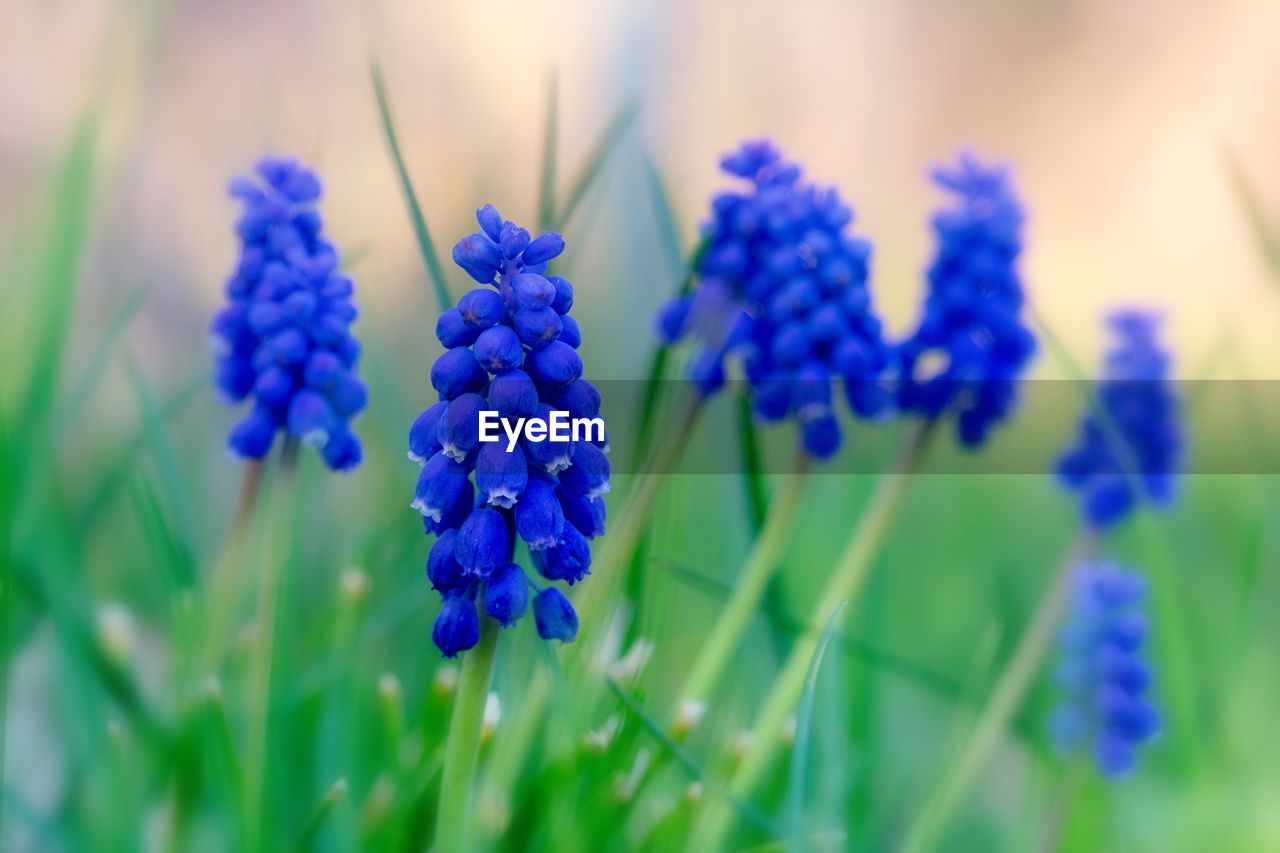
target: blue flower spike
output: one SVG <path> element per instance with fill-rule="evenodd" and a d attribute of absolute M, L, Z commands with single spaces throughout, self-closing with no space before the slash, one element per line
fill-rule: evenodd
<path fill-rule="evenodd" d="M 211 323 L 211 339 L 216 350 L 215 385 L 230 402 L 254 401 L 250 412 L 231 429 L 228 444 L 233 453 L 245 459 L 261 459 L 269 453 L 279 431 L 318 451 L 332 470 L 348 471 L 360 464 L 362 453 L 360 441 L 351 430 L 351 421 L 367 404 L 367 390 L 355 372 L 361 348 L 349 329 L 356 316 L 352 280 L 339 272 L 339 253 L 324 235 L 317 205 L 322 187 L 316 175 L 293 159 L 266 158 L 258 163 L 254 177 L 233 180 L 228 192 L 243 205 L 235 228 L 241 244 L 238 262 L 225 287 L 227 303 Z M 424 453 L 431 447 L 417 439 L 413 450 Z"/>
<path fill-rule="evenodd" d="M 1136 311 L 1122 311 L 1111 316 L 1108 322 L 1117 342 L 1106 359 L 1104 376 L 1095 391 L 1099 409 L 1089 412 L 1082 421 L 1078 441 L 1059 458 L 1058 477 L 1066 488 L 1078 493 L 1085 522 L 1097 529 L 1106 529 L 1125 519 L 1143 500 L 1156 507 L 1166 506 L 1174 498 L 1183 442 L 1177 397 L 1169 377 L 1171 358 L 1157 340 L 1158 315 Z"/>
<path fill-rule="evenodd" d="M 465 237 L 454 247 L 453 260 L 482 287 L 470 291 L 438 319 L 435 332 L 445 350 L 432 367 L 429 379 L 440 398 L 417 417 L 409 431 L 409 457 L 422 465 L 412 504 L 423 515 L 425 532 L 438 536 L 427 561 L 427 579 L 444 600 L 432 637 L 442 654 L 451 658 L 477 644 L 480 606 L 505 629 L 516 625 L 532 606 L 539 636 L 570 643 L 578 631 L 577 614 L 555 583 L 575 584 L 590 573 L 590 539 L 604 533 L 609 475 L 607 452 L 593 441 L 553 440 L 525 434 L 513 439 L 497 428 L 498 441 L 482 441 L 482 415 L 493 426 L 533 417 L 549 422 L 551 410 L 567 411 L 572 418 L 598 418 L 601 394 L 582 376 L 581 331 L 569 313 L 573 303 L 573 286 L 562 277 L 546 275 L 547 265 L 565 250 L 560 234 L 531 235 L 488 204 L 476 213 L 481 230 Z M 545 586 L 534 583 L 520 563 L 517 544 L 523 541 Z"/>
<path fill-rule="evenodd" d="M 1116 778 L 1130 773 L 1136 765 L 1138 749 L 1158 736 L 1161 725 L 1159 712 L 1146 696 L 1153 676 L 1142 655 L 1148 624 L 1140 609 L 1146 590 L 1144 580 L 1109 563 L 1081 566 L 1076 573 L 1072 611 L 1059 639 L 1064 653 L 1055 678 L 1063 700 L 1049 722 L 1051 738 L 1065 752 L 1091 748 L 1098 768 L 1105 777 Z"/>
<path fill-rule="evenodd" d="M 793 417 L 800 427 L 801 448 L 816 459 L 834 456 L 843 442 L 832 390 L 841 386 L 854 417 L 869 418 L 880 412 L 887 397 L 879 381 L 893 354 L 883 337 L 881 322 L 872 312 L 868 284 L 871 243 L 850 233 L 854 214 L 834 190 L 803 181 L 800 167 L 786 161 L 771 141 L 749 141 L 720 161 L 724 172 L 747 183 L 744 189 L 726 191 L 713 198 L 711 219 L 704 227 L 705 251 L 699 266 L 697 288 L 662 307 L 656 320 L 658 336 L 669 343 L 689 339 L 694 346 L 687 373 L 701 395 L 712 395 L 725 384 L 728 364 L 739 360 L 746 375 L 756 416 L 769 423 Z"/>
<path fill-rule="evenodd" d="M 1022 316 L 1024 293 L 1018 266 L 1025 217 L 1006 168 L 984 165 L 971 154 L 963 153 L 954 166 L 934 169 L 933 181 L 953 197 L 952 203 L 935 214 L 931 223 L 936 237 L 936 253 L 927 271 L 928 290 L 923 315 L 915 332 L 898 347 L 898 407 L 931 420 L 953 413 L 960 443 L 974 449 L 984 444 L 991 428 L 1011 414 L 1017 403 L 1016 385 L 1035 351 L 1035 341 Z"/>

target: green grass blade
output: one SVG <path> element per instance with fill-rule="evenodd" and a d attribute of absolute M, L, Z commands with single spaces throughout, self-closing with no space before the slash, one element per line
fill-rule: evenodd
<path fill-rule="evenodd" d="M 789 779 L 788 810 L 789 850 L 800 851 L 806 849 L 807 841 L 803 831 L 804 799 L 805 782 L 807 775 L 814 699 L 818 675 L 826 649 L 834 635 L 837 621 L 849 603 L 845 601 L 838 605 L 830 618 L 812 655 L 805 680 L 805 684 L 797 714 L 795 739 L 792 749 Z"/>
<path fill-rule="evenodd" d="M 119 451 L 110 455 L 116 463 L 102 480 L 78 519 L 77 535 L 82 542 L 90 529 L 103 515 L 103 511 L 112 502 L 132 471 L 137 456 L 146 446 L 149 437 L 145 424 Z M 166 422 L 184 412 L 191 403 L 207 390 L 209 383 L 208 376 L 202 376 L 181 389 L 160 408 L 159 417 L 161 421 Z"/>
<path fill-rule="evenodd" d="M 653 209 L 658 240 L 672 280 L 684 278 L 685 268 L 683 242 L 680 237 L 681 229 L 667 189 L 667 185 L 656 164 L 647 153 L 644 158 L 644 174 L 649 198 Z"/>
<path fill-rule="evenodd" d="M 744 388 L 737 398 L 737 435 L 742 468 L 741 476 L 747 511 L 747 517 L 753 538 L 758 535 L 766 514 L 766 502 L 763 478 L 763 460 L 758 432 L 749 398 Z"/>
<path fill-rule="evenodd" d="M 610 677 L 605 675 L 606 684 L 627 709 L 637 717 L 646 730 L 682 767 L 690 777 L 704 785 L 707 790 L 723 797 L 747 822 L 776 838 L 782 835 L 780 828 L 772 819 L 751 804 L 733 795 L 717 780 L 708 775 L 699 763 L 667 734 L 663 726 L 644 706 L 639 700 Z"/>
<path fill-rule="evenodd" d="M 370 73 L 382 126 L 412 223 L 414 233 L 427 274 L 435 289 L 440 309 L 445 310 L 453 305 L 444 271 L 431 238 L 423 212 L 414 189 L 403 158 L 381 72 L 376 60 L 370 59 Z"/>
<path fill-rule="evenodd" d="M 346 778 L 339 778 L 329 788 L 314 808 L 303 827 L 293 848 L 301 853 L 315 848 L 316 839 L 326 820 L 336 807 L 347 796 L 348 784 Z"/>
<path fill-rule="evenodd" d="M 555 218 L 555 187 L 557 168 L 558 128 L 558 104 L 557 77 L 553 70 L 548 81 L 542 158 L 538 194 L 537 220 L 539 231 L 545 232 L 554 228 Z"/>
<path fill-rule="evenodd" d="M 563 203 L 557 207 L 554 223 L 556 229 L 563 229 L 569 222 L 600 175 L 609 157 L 617 147 L 627 130 L 641 112 L 639 100 L 631 99 L 622 104 L 604 130 L 579 171 L 571 182 Z"/>
<path fill-rule="evenodd" d="M 126 352 L 126 371 L 137 399 L 145 442 L 156 466 L 165 495 L 165 502 L 172 516 L 179 547 L 188 558 L 184 573 L 188 587 L 191 580 L 190 555 L 195 552 L 195 515 L 190 503 L 191 490 L 186 482 L 167 428 L 165 416 L 132 352 Z"/>
<path fill-rule="evenodd" d="M 1267 220 L 1263 207 L 1251 181 L 1231 149 L 1225 148 L 1223 152 L 1224 162 L 1230 184 L 1248 224 L 1250 230 L 1271 275 L 1280 282 L 1280 236 Z"/>
<path fill-rule="evenodd" d="M 128 296 L 118 312 L 109 323 L 101 339 L 89 357 L 84 374 L 76 382 L 61 409 L 59 437 L 63 440 L 71 428 L 80 423 L 85 408 L 104 377 L 113 355 L 150 294 L 148 288 L 140 288 Z"/>
<path fill-rule="evenodd" d="M 64 160 L 54 189 L 51 226 L 43 269 L 36 284 L 38 294 L 36 315 L 33 319 L 35 339 L 29 350 L 32 356 L 30 377 L 23 399 L 20 422 L 29 429 L 44 431 L 55 400 L 88 233 L 96 125 L 91 118 L 83 118 L 78 126 L 70 149 Z"/>

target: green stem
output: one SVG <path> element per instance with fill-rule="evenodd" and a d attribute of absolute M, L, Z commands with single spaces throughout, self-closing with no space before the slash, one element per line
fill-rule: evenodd
<path fill-rule="evenodd" d="M 291 558 L 292 514 L 298 446 L 296 440 L 289 438 L 282 447 L 264 526 L 261 559 L 256 561 L 259 579 L 256 624 L 256 641 L 253 646 L 250 664 L 250 716 L 247 741 L 247 767 L 245 793 L 246 834 L 256 850 L 271 847 L 265 824 L 270 815 L 264 804 L 268 741 L 267 735 L 272 699 L 271 683 L 280 580 Z"/>
<path fill-rule="evenodd" d="M 202 676 L 212 675 L 220 665 L 239 586 L 244 546 L 252 517 L 261 489 L 264 464 L 260 459 L 246 462 L 232 525 L 225 545 L 215 565 L 209 584 L 211 589 L 207 605 L 205 631 L 199 669 L 196 674 L 196 682 Z M 197 684 L 187 686 L 198 688 Z"/>
<path fill-rule="evenodd" d="M 752 548 L 742 572 L 733 586 L 733 592 L 706 641 L 702 645 L 693 667 L 678 694 L 677 709 L 686 702 L 706 700 L 722 673 L 725 665 L 737 648 L 750 618 L 757 610 L 770 580 L 775 574 L 791 533 L 800 504 L 809 467 L 809 457 L 800 450 L 793 464 L 792 471 L 777 498 L 771 502 L 762 529 Z"/>
<path fill-rule="evenodd" d="M 466 653 L 458 683 L 454 707 L 447 739 L 437 819 L 436 849 L 442 853 L 459 853 L 471 849 L 469 839 L 474 783 L 484 711 L 494 669 L 499 631 L 498 623 L 486 614 L 482 614 L 480 636 L 478 644 Z"/>
<path fill-rule="evenodd" d="M 731 777 L 728 788 L 732 796 L 748 799 L 782 749 L 787 718 L 800 701 L 809 664 L 820 641 L 831 603 L 855 600 L 884 536 L 933 433 L 934 422 L 927 420 L 914 429 L 894 469 L 883 477 L 845 547 L 817 603 L 803 635 L 797 640 L 765 699 L 753 730 L 753 746 Z M 717 850 L 723 848 L 733 814 L 720 803 L 708 803 L 708 808 L 694 829 L 689 850 Z"/>
<path fill-rule="evenodd" d="M 566 658 L 581 658 L 588 650 L 594 631 L 600 627 L 604 610 L 611 602 L 622 581 L 626 565 L 646 527 L 661 484 L 673 466 L 701 410 L 701 398 L 696 397 L 689 400 L 676 428 L 665 433 L 666 441 L 656 449 L 638 477 L 638 482 L 618 510 L 611 510 L 611 518 L 618 519 L 617 526 L 604 535 L 600 553 L 595 560 L 591 582 L 584 585 L 583 593 L 575 602 L 580 618 L 580 631 L 575 643 L 566 648 Z"/>
<path fill-rule="evenodd" d="M 956 806 L 989 755 L 1036 675 L 1069 603 L 1074 569 L 1095 550 L 1096 539 L 1094 534 L 1086 530 L 1081 533 L 1063 561 L 1012 656 L 1005 667 L 958 758 L 946 768 L 907 836 L 903 849 L 907 851 L 921 851 L 933 848 Z"/>

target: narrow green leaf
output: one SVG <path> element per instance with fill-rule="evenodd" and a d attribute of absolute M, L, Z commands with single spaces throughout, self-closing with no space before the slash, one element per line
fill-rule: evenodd
<path fill-rule="evenodd" d="M 1232 150 L 1224 147 L 1223 154 L 1224 162 L 1229 181 L 1264 261 L 1273 277 L 1280 281 L 1280 236 L 1267 220 L 1263 207 L 1251 181 Z"/>
<path fill-rule="evenodd" d="M 792 749 L 789 784 L 788 809 L 789 850 L 800 851 L 806 849 L 807 840 L 803 832 L 804 814 L 804 792 L 808 766 L 813 707 L 818 675 L 825 652 L 835 631 L 837 621 L 849 602 L 845 601 L 840 603 L 830 617 L 810 660 L 796 720 L 796 734 Z"/>
<path fill-rule="evenodd" d="M 432 241 L 423 212 L 415 192 L 402 155 L 380 69 L 376 60 L 370 59 L 371 78 L 383 129 L 406 203 L 419 249 L 427 274 L 435 289 L 440 309 L 445 310 L 453 305 L 444 272 Z"/>
<path fill-rule="evenodd" d="M 681 231 L 667 188 L 666 183 L 653 159 L 646 153 L 643 163 L 648 194 L 654 214 L 658 240 L 672 280 L 682 280 L 682 288 L 685 275 L 685 267 L 683 243 L 680 237 Z"/>
<path fill-rule="evenodd" d="M 126 350 L 127 374 L 134 389 L 146 444 L 155 463 L 165 495 L 165 503 L 172 516 L 179 547 L 186 556 L 186 585 L 190 584 L 190 555 L 195 552 L 195 515 L 190 503 L 191 490 L 188 486 L 167 429 L 165 418 L 133 353 Z"/>
<path fill-rule="evenodd" d="M 316 839 L 328 816 L 334 809 L 346 796 L 348 789 L 348 784 L 346 778 L 339 778 L 330 787 L 315 807 L 303 827 L 295 844 L 295 851 L 306 851 L 314 848 Z"/>
<path fill-rule="evenodd" d="M 88 359 L 84 374 L 75 383 L 60 414 L 61 424 L 58 438 L 64 439 L 70 430 L 80 423 L 84 410 L 103 378 L 115 352 L 149 295 L 149 288 L 140 288 L 128 296 L 118 312 L 109 323 L 102 337 Z"/>
<path fill-rule="evenodd" d="M 708 791 L 721 796 L 749 823 L 774 837 L 780 837 L 782 833 L 776 823 L 753 805 L 733 795 L 717 780 L 709 776 L 698 762 L 668 735 L 664 728 L 639 700 L 606 674 L 605 681 L 610 689 L 629 711 L 637 717 L 648 732 L 683 768 L 691 778 L 702 783 Z"/>
<path fill-rule="evenodd" d="M 600 175 L 605 164 L 640 111 L 639 101 L 632 99 L 623 103 L 606 127 L 577 174 L 570 184 L 563 204 L 558 206 L 554 221 L 555 229 L 564 229 Z"/>
<path fill-rule="evenodd" d="M 747 517 L 753 538 L 758 535 L 766 513 L 766 502 L 762 471 L 763 463 L 758 432 L 749 398 L 744 388 L 737 396 L 737 433 L 742 470 L 741 475 L 747 511 Z"/>
<path fill-rule="evenodd" d="M 33 319 L 34 341 L 31 347 L 31 370 L 19 421 L 25 428 L 46 434 L 47 418 L 51 414 L 63 362 L 88 231 L 96 123 L 86 116 L 79 124 L 70 149 L 62 164 L 53 194 L 50 231 L 47 239 L 44 266 L 37 283 L 36 315 Z"/>
<path fill-rule="evenodd" d="M 109 455 L 116 462 L 103 479 L 86 506 L 77 523 L 77 541 L 83 541 L 91 527 L 102 518 L 104 509 L 108 506 L 125 483 L 134 466 L 136 456 L 144 449 L 149 438 L 145 424 L 139 427 L 138 432 L 117 452 Z M 162 422 L 167 422 L 181 413 L 209 387 L 208 376 L 202 376 L 181 389 L 160 408 L 159 417 Z"/>
<path fill-rule="evenodd" d="M 539 231 L 543 232 L 553 230 L 555 221 L 555 187 L 557 167 L 558 129 L 558 104 L 557 77 L 554 71 L 549 75 L 544 122 L 544 133 L 542 159 L 538 193 L 537 219 Z"/>

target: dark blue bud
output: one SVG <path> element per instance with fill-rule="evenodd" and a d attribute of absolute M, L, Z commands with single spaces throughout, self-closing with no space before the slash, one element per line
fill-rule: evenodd
<path fill-rule="evenodd" d="M 725 377 L 723 357 L 719 352 L 711 350 L 702 350 L 690 362 L 688 370 L 690 379 L 699 393 L 705 397 L 711 395 L 720 389 L 725 383 Z"/>
<path fill-rule="evenodd" d="M 264 458 L 270 451 L 278 425 L 268 412 L 257 408 L 233 427 L 229 436 L 228 445 L 235 454 L 243 458 L 254 459 Z"/>
<path fill-rule="evenodd" d="M 526 438 L 523 443 L 529 462 L 549 474 L 556 474 L 570 466 L 575 443 L 571 440 L 554 441 L 546 437 L 539 441 L 534 441 Z M 550 423 L 552 408 L 546 404 L 539 404 L 536 417 Z"/>
<path fill-rule="evenodd" d="M 455 553 L 457 530 L 445 530 L 437 538 L 430 551 L 427 563 L 427 574 L 433 588 L 442 593 L 462 587 L 469 582 L 456 558 Z"/>
<path fill-rule="evenodd" d="M 517 533 L 527 544 L 531 550 L 540 550 L 556 546 L 563 534 L 565 516 L 560 503 L 557 499 L 554 485 L 541 475 L 530 478 L 515 508 L 514 513 Z"/>
<path fill-rule="evenodd" d="M 574 642 L 578 629 L 578 617 L 572 605 L 560 591 L 553 587 L 547 587 L 536 595 L 533 602 L 535 622 L 539 636 L 545 640 L 558 640 L 562 642 Z"/>
<path fill-rule="evenodd" d="M 831 303 L 825 303 L 815 310 L 807 322 L 807 330 L 810 338 L 813 343 L 820 346 L 828 346 L 851 336 L 851 331 L 842 310 L 838 305 Z"/>
<path fill-rule="evenodd" d="M 233 357 L 218 360 L 216 367 L 215 386 L 229 401 L 236 402 L 242 400 L 253 390 L 256 374 L 252 366 L 242 358 Z"/>
<path fill-rule="evenodd" d="M 793 322 L 787 324 L 780 329 L 773 340 L 770 352 L 771 358 L 781 366 L 795 366 L 809 358 L 813 351 L 805 324 L 798 322 Z"/>
<path fill-rule="evenodd" d="M 534 239 L 524 250 L 522 257 L 524 264 L 531 267 L 537 266 L 555 258 L 563 252 L 565 247 L 565 241 L 559 233 L 553 232 L 547 232 Z"/>
<path fill-rule="evenodd" d="M 429 458 L 421 470 L 411 505 L 424 516 L 436 522 L 442 521 L 446 512 L 452 509 L 469 486 L 467 468 L 446 456 L 440 451 Z"/>
<path fill-rule="evenodd" d="M 573 494 L 562 489 L 557 494 L 565 519 L 587 537 L 591 539 L 604 533 L 607 513 L 604 499 L 600 497 L 588 498 L 583 495 Z"/>
<path fill-rule="evenodd" d="M 580 379 L 560 390 L 556 397 L 560 408 L 568 412 L 571 418 L 596 418 L 600 412 L 602 399 L 600 393 L 591 382 L 584 379 Z"/>
<path fill-rule="evenodd" d="M 517 307 L 521 309 L 536 309 L 549 307 L 552 303 L 556 294 L 556 289 L 550 280 L 540 275 L 529 273 L 523 273 L 512 278 L 511 286 L 517 301 Z"/>
<path fill-rule="evenodd" d="M 484 595 L 485 608 L 489 615 L 498 621 L 503 628 L 511 627 L 522 617 L 528 608 L 529 600 L 528 582 L 521 567 L 514 562 L 507 565 L 493 572 L 486 584 Z"/>
<path fill-rule="evenodd" d="M 475 505 L 474 494 L 474 489 L 469 479 L 464 481 L 462 488 L 456 495 L 451 504 L 446 507 L 438 520 L 427 516 L 423 516 L 424 531 L 429 534 L 438 535 L 446 530 L 459 529 L 473 510 Z"/>
<path fill-rule="evenodd" d="M 534 553 L 536 563 L 543 576 L 550 580 L 562 580 L 572 585 L 587 575 L 591 564 L 590 544 L 583 534 L 570 523 L 566 521 L 560 542 L 550 548 Z"/>
<path fill-rule="evenodd" d="M 576 349 L 581 345 L 582 339 L 580 328 L 576 320 L 568 314 L 561 316 L 561 328 L 559 340 Z"/>
<path fill-rule="evenodd" d="M 560 482 L 565 491 L 591 498 L 598 497 L 608 492 L 610 468 L 608 458 L 602 450 L 589 442 L 579 441 L 575 446 L 572 458 L 572 466 L 560 473 Z"/>
<path fill-rule="evenodd" d="M 530 243 L 530 235 L 528 231 L 516 225 L 512 222 L 506 222 L 502 227 L 499 240 L 503 256 L 508 259 L 518 257 Z"/>
<path fill-rule="evenodd" d="M 343 417 L 348 418 L 364 409 L 368 399 L 368 390 L 363 381 L 350 372 L 344 372 L 335 385 L 328 393 L 328 397 L 337 413 Z"/>
<path fill-rule="evenodd" d="M 480 447 L 479 424 L 479 413 L 489 407 L 484 397 L 474 393 L 466 393 L 449 402 L 438 422 L 436 439 L 444 455 L 457 462 L 467 462 Z"/>
<path fill-rule="evenodd" d="M 570 311 L 573 303 L 573 289 L 571 283 L 565 278 L 555 275 L 546 277 L 555 288 L 555 295 L 550 305 L 558 314 L 565 315 Z"/>
<path fill-rule="evenodd" d="M 520 339 L 516 332 L 506 325 L 498 325 L 484 331 L 479 336 L 474 347 L 476 359 L 482 367 L 490 373 L 499 374 L 520 366 L 523 349 Z"/>
<path fill-rule="evenodd" d="M 518 501 L 528 482 L 528 467 L 524 452 L 518 444 L 507 452 L 505 442 L 501 440 L 482 444 L 475 463 L 476 486 L 481 498 L 491 505 L 510 509 Z"/>
<path fill-rule="evenodd" d="M 308 291 L 295 291 L 287 296 L 282 302 L 281 306 L 288 321 L 294 324 L 303 324 L 317 310 L 317 298 L 314 292 Z M 354 313 L 347 320 L 354 320 Z"/>
<path fill-rule="evenodd" d="M 563 326 L 561 317 L 548 306 L 537 309 L 521 309 L 516 312 L 513 319 L 513 325 L 521 341 L 533 349 L 539 349 L 556 340 L 560 335 Z"/>
<path fill-rule="evenodd" d="M 792 394 L 794 383 L 785 377 L 770 377 L 754 382 L 751 390 L 753 409 L 760 418 L 767 422 L 775 422 L 782 419 L 792 410 Z"/>
<path fill-rule="evenodd" d="M 492 327 L 501 321 L 505 313 L 506 307 L 505 301 L 497 291 L 489 289 L 474 289 L 465 294 L 458 302 L 457 309 L 463 320 L 467 325 L 477 330 L 483 330 Z"/>
<path fill-rule="evenodd" d="M 289 432 L 300 440 L 305 446 L 319 448 L 324 446 L 337 423 L 337 416 L 332 407 L 324 397 L 313 391 L 305 389 L 295 394 L 288 407 L 287 422 Z"/>
<path fill-rule="evenodd" d="M 802 417 L 800 426 L 802 443 L 807 453 L 818 459 L 825 459 L 834 455 L 841 445 L 841 432 L 839 424 L 832 410 L 828 408 L 818 414 Z"/>
<path fill-rule="evenodd" d="M 541 349 L 532 351 L 526 361 L 526 368 L 534 378 L 552 387 L 563 387 L 575 381 L 581 376 L 583 369 L 582 360 L 573 348 L 559 341 L 554 341 Z"/>
<path fill-rule="evenodd" d="M 693 301 L 691 297 L 681 297 L 672 300 L 664 305 L 660 310 L 656 321 L 656 331 L 660 339 L 669 344 L 679 340 L 684 336 L 691 307 Z"/>
<path fill-rule="evenodd" d="M 341 425 L 330 433 L 330 437 L 321 450 L 321 454 L 325 463 L 331 470 L 343 472 L 353 470 L 362 460 L 362 446 L 359 440 L 345 425 Z"/>
<path fill-rule="evenodd" d="M 287 318 L 283 309 L 279 303 L 268 301 L 258 301 L 250 306 L 247 313 L 247 324 L 254 334 L 260 337 L 267 337 L 282 329 L 287 324 Z"/>
<path fill-rule="evenodd" d="M 503 223 L 503 219 L 494 205 L 486 204 L 477 211 L 477 220 L 486 235 L 495 242 L 500 240 Z"/>
<path fill-rule="evenodd" d="M 433 627 L 432 641 L 446 658 L 454 658 L 461 652 L 472 648 L 479 642 L 479 621 L 475 603 L 463 596 L 452 596 L 445 599 Z"/>
<path fill-rule="evenodd" d="M 823 363 L 816 361 L 808 361 L 796 369 L 793 384 L 792 405 L 798 413 L 803 413 L 806 408 L 816 406 L 826 409 L 830 407 L 832 397 L 831 378 L 828 368 Z"/>
<path fill-rule="evenodd" d="M 313 388 L 325 391 L 333 388 L 346 373 L 346 366 L 336 354 L 325 350 L 316 350 L 311 355 L 307 362 L 304 372 L 304 379 L 307 385 Z"/>
<path fill-rule="evenodd" d="M 421 465 L 441 448 L 437 435 L 438 424 L 449 404 L 447 401 L 439 401 L 426 409 L 416 418 L 409 431 L 409 458 Z"/>
<path fill-rule="evenodd" d="M 300 365 L 304 363 L 310 350 L 305 334 L 294 328 L 286 328 L 269 338 L 266 342 L 265 347 L 280 363 L 290 365 Z"/>
<path fill-rule="evenodd" d="M 465 237 L 456 244 L 452 253 L 453 261 L 479 283 L 486 284 L 492 282 L 502 262 L 502 254 L 497 244 L 482 234 L 476 233 Z"/>
<path fill-rule="evenodd" d="M 259 372 L 253 386 L 253 391 L 260 402 L 266 405 L 276 407 L 283 407 L 288 404 L 297 389 L 297 385 L 291 373 L 273 364 Z"/>
<path fill-rule="evenodd" d="M 436 323 L 435 332 L 438 339 L 444 347 L 451 348 L 472 345 L 478 336 L 479 330 L 466 322 L 459 309 L 455 307 L 449 309 L 441 314 Z"/>
<path fill-rule="evenodd" d="M 538 390 L 532 379 L 522 370 L 514 369 L 496 377 L 491 381 L 487 396 L 490 408 L 498 412 L 499 416 L 508 419 L 513 423 L 519 418 L 529 418 L 538 414 L 539 400 Z"/>
<path fill-rule="evenodd" d="M 431 371 L 431 385 L 445 399 L 451 400 L 462 394 L 480 390 L 488 379 L 470 348 L 458 347 L 445 352 L 435 362 Z"/>
<path fill-rule="evenodd" d="M 511 540 L 505 517 L 494 509 L 476 509 L 467 518 L 460 528 L 455 547 L 456 558 L 468 575 L 487 579 L 492 572 L 511 562 Z"/>

